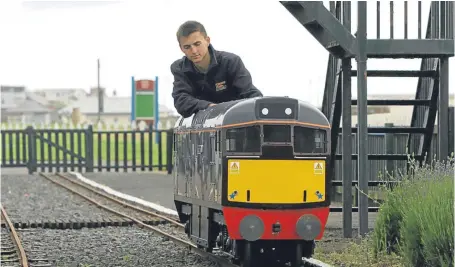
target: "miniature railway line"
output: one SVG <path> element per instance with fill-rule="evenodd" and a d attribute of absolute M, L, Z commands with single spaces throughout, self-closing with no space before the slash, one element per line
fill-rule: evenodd
<path fill-rule="evenodd" d="M 2 204 L 1 209 L 1 219 L 2 223 L 1 242 L 1 266 L 14 266 L 29 267 L 28 262 L 26 254 L 19 237 L 13 224 L 9 218 Z"/>
<path fill-rule="evenodd" d="M 1 222 L 2 226 L 1 231 L 1 266 L 8 267 L 48 267 L 52 266 L 50 262 L 47 258 L 47 255 L 43 249 L 42 244 L 29 244 L 27 240 L 21 240 L 18 233 L 21 231 L 27 231 L 22 229 L 16 229 L 13 223 L 6 212 L 2 205 L 1 207 Z M 32 248 L 28 251 L 26 247 Z"/>
<path fill-rule="evenodd" d="M 109 200 L 110 203 L 115 203 L 122 207 L 122 209 L 132 210 L 136 214 L 135 218 L 139 219 L 142 218 L 144 223 L 154 225 L 169 223 L 178 228 L 184 229 L 184 225 L 177 221 L 169 217 L 165 216 L 153 211 L 143 209 L 137 206 L 124 201 L 105 193 L 98 189 L 85 184 L 75 179 L 69 178 L 68 176 L 58 173 L 51 175 L 40 173 L 41 176 L 58 185 L 64 187 L 74 193 L 92 202 L 90 199 L 100 199 Z M 75 185 L 84 191 L 89 192 L 93 197 L 86 198 L 87 195 L 83 195 L 74 190 L 69 187 L 64 186 L 64 184 L 69 184 L 66 182 L 70 182 L 71 184 Z M 124 218 L 122 225 L 129 225 L 133 223 L 129 218 Z M 99 224 L 103 224 L 100 222 L 92 222 L 91 225 Z M 113 221 L 112 225 L 116 226 L 120 223 L 115 224 L 115 220 L 111 220 Z M 65 182 L 59 182 L 58 179 Z"/>
<path fill-rule="evenodd" d="M 218 263 L 222 267 L 238 267 L 228 260 L 222 257 L 217 256 L 213 254 L 197 248 L 197 246 L 174 235 L 166 232 L 158 228 L 157 225 L 167 223 L 172 225 L 183 231 L 184 227 L 182 224 L 172 219 L 154 212 L 148 211 L 112 197 L 100 191 L 59 173 L 55 174 L 50 174 L 38 173 L 43 177 L 56 184 L 68 190 L 101 208 L 130 221 L 132 225 L 136 225 L 141 228 L 150 230 L 168 239 L 181 246 L 185 247 L 191 251 L 199 255 L 210 259 Z M 105 204 L 107 199 L 109 204 Z M 105 203 L 99 203 L 103 201 Z"/>

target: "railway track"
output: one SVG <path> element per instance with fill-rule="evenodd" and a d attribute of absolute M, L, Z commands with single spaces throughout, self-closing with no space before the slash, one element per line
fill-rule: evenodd
<path fill-rule="evenodd" d="M 40 173 L 41 176 L 58 185 L 78 195 L 100 207 L 98 204 L 108 203 L 111 205 L 115 203 L 116 207 L 121 210 L 126 211 L 128 215 L 134 215 L 135 219 L 140 219 L 144 223 L 151 225 L 170 224 L 178 228 L 184 229 L 184 225 L 174 219 L 152 211 L 141 208 L 137 205 L 133 205 L 123 200 L 121 200 L 106 193 L 99 189 L 95 188 L 68 176 L 58 173 L 50 175 L 48 174 Z M 115 225 L 116 218 L 111 219 L 113 226 L 124 225 L 129 225 L 133 224 L 132 218 L 120 216 L 121 217 L 119 221 L 123 218 L 123 222 L 117 222 L 117 225 Z M 103 222 L 91 222 L 91 225 L 101 225 Z M 57 226 L 61 227 L 61 223 Z M 94 202 L 90 200 L 97 200 Z M 111 226 L 106 223 L 106 225 Z"/>
<path fill-rule="evenodd" d="M 1 266 L 16 266 L 29 267 L 28 262 L 26 254 L 16 230 L 13 225 L 6 212 L 2 205 L 1 208 L 1 217 L 2 225 L 6 226 L 1 228 Z"/>
<path fill-rule="evenodd" d="M 1 232 L 1 266 L 6 267 L 48 267 L 52 266 L 46 255 L 45 251 L 41 249 L 40 244 L 30 244 L 26 241 L 20 239 L 19 231 L 24 231 L 22 230 L 17 230 L 5 210 L 1 205 L 1 221 L 2 225 Z M 28 247 L 32 249 L 27 250 L 23 247 Z"/>
<path fill-rule="evenodd" d="M 169 224 L 183 232 L 184 228 L 184 225 L 171 218 L 162 215 L 155 212 L 143 209 L 118 199 L 74 179 L 58 173 L 54 174 L 49 174 L 39 173 L 39 175 L 79 196 L 101 208 L 127 220 L 132 224 L 144 229 L 150 230 L 168 239 L 181 246 L 185 247 L 191 251 L 203 257 L 208 258 L 218 263 L 222 267 L 236 267 L 238 266 L 233 264 L 227 259 L 213 254 L 200 249 L 194 244 L 179 237 L 174 233 L 169 233 L 159 228 L 159 225 L 164 224 Z"/>

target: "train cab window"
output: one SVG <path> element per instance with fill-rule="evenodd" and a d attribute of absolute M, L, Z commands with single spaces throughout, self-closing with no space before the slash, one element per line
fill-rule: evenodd
<path fill-rule="evenodd" d="M 298 126 L 294 126 L 294 153 L 305 153 L 318 154 L 327 152 L 327 138 L 325 130 L 304 127 Z"/>
<path fill-rule="evenodd" d="M 263 126 L 264 138 L 264 142 L 267 143 L 267 142 L 272 143 L 290 143 L 291 141 L 291 126 L 287 125 L 265 125 Z"/>
<path fill-rule="evenodd" d="M 238 128 L 228 129 L 226 132 L 226 139 L 225 143 L 227 152 L 260 152 L 260 126 L 253 126 Z"/>

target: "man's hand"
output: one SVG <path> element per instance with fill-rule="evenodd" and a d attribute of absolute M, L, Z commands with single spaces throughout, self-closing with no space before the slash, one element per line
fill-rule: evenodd
<path fill-rule="evenodd" d="M 214 106 L 217 104 L 212 104 L 214 103 L 210 104 L 209 103 L 209 107 Z"/>

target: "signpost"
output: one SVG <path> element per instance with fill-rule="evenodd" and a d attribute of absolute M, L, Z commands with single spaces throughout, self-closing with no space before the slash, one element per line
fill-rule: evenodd
<path fill-rule="evenodd" d="M 157 129 L 159 121 L 159 115 L 158 92 L 158 77 L 155 77 L 155 80 L 135 80 L 134 76 L 132 76 L 132 102 L 131 121 L 135 121 L 137 122 L 144 121 L 150 128 L 150 125 L 154 125 L 154 128 Z M 160 138 L 160 134 L 156 134 L 155 142 L 159 143 Z"/>

